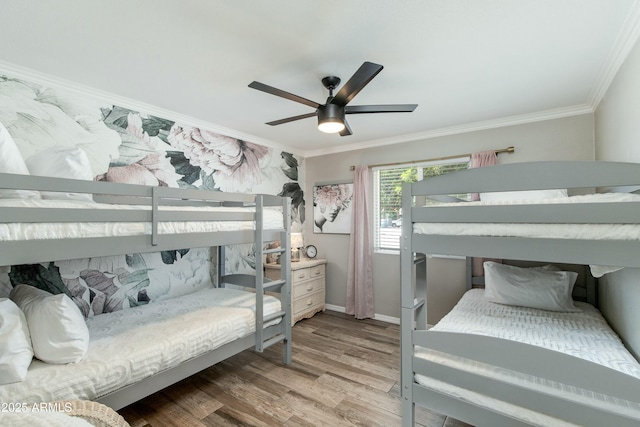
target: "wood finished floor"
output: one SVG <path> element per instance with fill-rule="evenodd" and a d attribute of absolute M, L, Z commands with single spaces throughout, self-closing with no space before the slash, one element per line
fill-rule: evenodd
<path fill-rule="evenodd" d="M 399 394 L 399 326 L 373 320 L 356 321 L 349 315 L 328 311 L 297 323 L 293 329 L 293 362 L 289 367 L 283 364 L 279 344 L 261 354 L 247 350 L 119 411 L 132 427 L 205 426 L 401 426 L 401 404 Z M 469 425 L 416 407 L 416 425 L 428 427 L 460 427 Z"/>

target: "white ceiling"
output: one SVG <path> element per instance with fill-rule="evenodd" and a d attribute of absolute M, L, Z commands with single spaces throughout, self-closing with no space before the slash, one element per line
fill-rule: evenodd
<path fill-rule="evenodd" d="M 73 0 L 41 1 L 27 0 L 2 0 L 0 11 L 0 65 L 14 65 L 171 111 L 250 141 L 285 147 L 306 156 L 427 137 L 431 135 L 592 111 L 638 35 L 640 8 L 637 0 L 275 0 L 112 0 L 108 2 Z M 319 80 L 326 75 L 338 75 L 345 82 L 365 60 L 378 63 L 386 67 L 349 105 L 397 103 L 419 103 L 414 113 L 352 115 L 348 117 L 354 135 L 345 137 L 320 133 L 314 118 L 272 127 L 265 122 L 314 111 L 310 107 L 247 88 L 253 79 L 324 104 L 328 94 Z"/>

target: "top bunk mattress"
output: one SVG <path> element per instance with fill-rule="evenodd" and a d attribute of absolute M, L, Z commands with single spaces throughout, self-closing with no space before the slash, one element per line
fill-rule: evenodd
<path fill-rule="evenodd" d="M 548 238 L 598 240 L 640 240 L 640 224 L 574 224 L 565 222 L 559 223 L 521 223 L 499 222 L 474 222 L 472 217 L 469 222 L 446 222 L 413 223 L 413 232 L 419 234 L 474 236 Z M 460 209 L 468 207 L 491 207 L 529 205 L 533 208 L 539 205 L 574 205 L 575 209 L 580 209 L 580 204 L 601 203 L 613 203 L 640 202 L 640 195 L 625 193 L 608 193 L 535 200 L 512 200 L 448 203 L 431 205 L 427 209 L 437 209 L 442 207 Z"/>
<path fill-rule="evenodd" d="M 90 336 L 89 349 L 84 359 L 78 363 L 62 365 L 45 363 L 34 358 L 24 381 L 0 386 L 0 402 L 44 402 L 73 399 L 95 400 L 111 392 L 165 370 L 255 332 L 255 293 L 223 288 L 210 288 L 199 292 L 142 306 L 99 315 L 87 320 Z M 264 295 L 264 317 L 280 312 L 282 306 L 276 297 Z M 280 323 L 279 318 L 264 326 Z"/>
<path fill-rule="evenodd" d="M 62 222 L 40 223 L 27 222 L 23 223 L 0 223 L 0 241 L 12 241 L 50 239 L 128 236 L 152 234 L 152 222 Z M 166 234 L 254 230 L 255 226 L 255 221 L 246 221 L 222 220 L 220 221 L 164 221 L 158 223 L 158 234 Z M 150 206 L 105 204 L 75 200 L 13 199 L 0 199 L 0 207 L 30 208 L 83 209 L 151 210 Z M 201 212 L 253 213 L 256 209 L 249 207 L 204 207 L 182 206 L 160 206 L 160 211 Z M 263 208 L 263 228 L 270 230 L 283 229 L 282 209 L 275 207 Z"/>
<path fill-rule="evenodd" d="M 596 224 L 570 223 L 564 221 L 557 223 L 474 222 L 472 216 L 468 222 L 443 222 L 413 223 L 413 230 L 414 234 L 423 234 L 457 236 L 525 237 L 530 238 L 538 238 L 600 240 L 640 240 L 640 224 L 612 224 L 600 223 Z M 640 202 L 640 195 L 625 193 L 607 193 L 536 200 L 511 200 L 449 203 L 430 205 L 427 209 L 449 208 L 462 209 L 470 207 L 491 207 L 529 205 L 533 208 L 539 205 L 575 205 L 574 209 L 580 209 L 580 204 Z"/>

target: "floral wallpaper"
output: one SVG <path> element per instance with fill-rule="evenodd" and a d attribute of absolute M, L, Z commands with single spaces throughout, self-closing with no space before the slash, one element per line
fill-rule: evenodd
<path fill-rule="evenodd" d="M 292 197 L 292 229 L 300 230 L 304 221 L 304 195 L 300 184 L 302 180 L 301 159 L 289 153 L 151 115 L 114 105 L 78 93 L 7 76 L 0 74 L 0 120 L 8 129 L 25 159 L 39 151 L 55 145 L 74 146 L 83 149 L 91 161 L 92 173 L 96 180 L 158 186 L 205 189 L 215 191 L 261 193 Z M 196 291 L 211 284 L 210 277 L 211 265 L 209 249 L 184 249 L 152 254 L 125 254 L 118 256 L 18 266 L 13 266 L 7 271 L 0 272 L 0 296 L 17 283 L 28 283 L 54 293 L 64 292 L 72 298 L 86 316 L 117 310 Z M 236 245 L 225 250 L 227 272 L 247 272 L 254 268 L 252 245 Z"/>
<path fill-rule="evenodd" d="M 201 248 L 157 253 L 132 254 L 28 265 L 12 266 L 8 275 L 13 285 L 22 283 L 31 285 L 55 294 L 66 293 L 78 306 L 86 318 L 103 313 L 146 304 L 153 300 L 163 300 L 198 291 L 212 286 L 210 271 L 209 248 Z"/>

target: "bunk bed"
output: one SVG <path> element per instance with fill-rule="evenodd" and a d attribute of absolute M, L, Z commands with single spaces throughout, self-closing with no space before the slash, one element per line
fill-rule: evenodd
<path fill-rule="evenodd" d="M 117 410 L 242 351 L 253 347 L 259 352 L 277 343 L 282 343 L 284 364 L 291 363 L 291 280 L 289 268 L 282 268 L 280 280 L 264 279 L 263 261 L 267 253 L 280 253 L 283 265 L 290 266 L 290 199 L 283 197 L 88 181 L 9 174 L 0 174 L 0 192 L 51 192 L 81 197 L 41 198 L 0 198 L 0 265 L 5 266 L 112 255 L 152 252 L 185 248 L 217 247 L 216 287 L 182 297 L 95 316 L 87 320 L 90 336 L 89 350 L 84 360 L 73 364 L 53 365 L 34 359 L 25 380 L 0 386 L 0 402 L 39 402 L 66 400 L 93 400 Z M 224 245 L 253 244 L 255 248 L 255 275 L 237 274 L 225 275 Z M 266 249 L 265 242 L 282 241 L 282 247 Z M 148 326 L 164 322 L 152 333 L 148 333 Z M 251 292 L 241 291 L 237 287 L 252 288 Z M 120 356 L 111 358 L 108 352 L 114 352 Z"/>
<path fill-rule="evenodd" d="M 640 267 L 640 197 L 636 194 L 558 197 L 550 202 L 542 194 L 567 189 L 572 193 L 606 192 L 615 189 L 631 192 L 640 185 L 640 164 L 578 161 L 574 162 L 537 162 L 500 165 L 463 171 L 404 185 L 402 199 L 403 221 L 401 243 L 401 373 L 404 426 L 414 426 L 415 404 L 478 426 L 559 425 L 636 426 L 640 424 L 640 366 L 594 308 L 577 302 L 577 313 L 562 313 L 487 302 L 481 289 L 471 289 L 447 316 L 432 328 L 427 327 L 426 299 L 427 295 L 426 255 L 446 255 L 589 265 L 601 273 L 625 267 Z M 557 348 L 556 342 L 546 346 L 539 341 L 562 341 L 561 336 L 572 338 L 582 333 L 578 316 L 603 321 L 594 327 L 600 333 L 605 328 L 618 357 L 608 348 L 587 349 L 589 337 L 579 336 L 579 351 Z M 491 330 L 496 322 L 509 328 L 519 318 L 525 318 L 527 331 L 523 334 L 542 338 L 538 341 L 520 337 L 513 330 L 502 333 Z M 510 195 L 507 202 L 482 202 L 485 193 Z M 568 321 L 569 330 L 553 330 L 550 338 L 543 337 L 545 325 L 558 325 Z M 481 202 L 463 202 L 454 195 L 480 193 Z M 589 286 L 589 300 L 593 302 L 593 286 Z M 429 199 L 449 202 L 428 204 Z M 591 351 L 592 357 L 582 354 Z"/>

